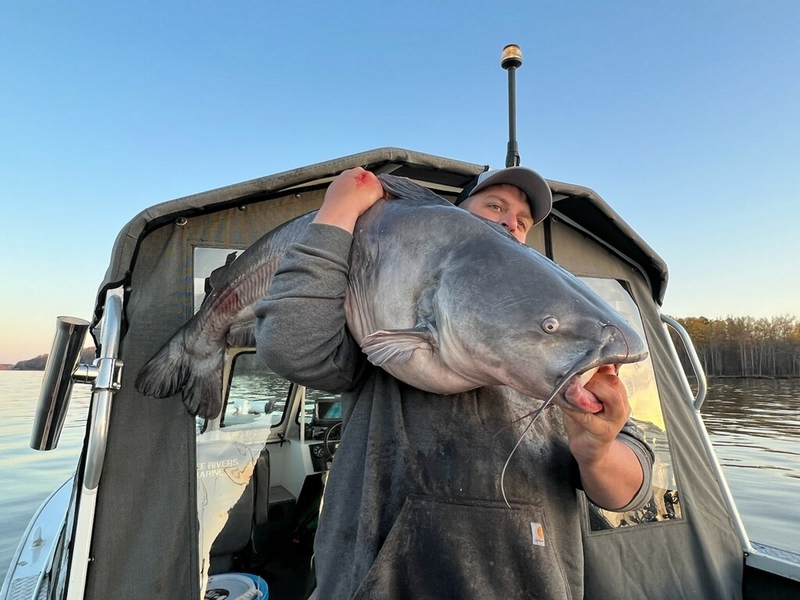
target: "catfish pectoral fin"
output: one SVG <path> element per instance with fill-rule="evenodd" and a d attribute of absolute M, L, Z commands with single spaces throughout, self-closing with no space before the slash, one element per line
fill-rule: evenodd
<path fill-rule="evenodd" d="M 376 366 L 399 364 L 406 362 L 415 350 L 422 349 L 434 350 L 435 342 L 428 328 L 414 328 L 399 330 L 379 330 L 365 337 L 361 342 L 361 346 L 371 363 Z"/>

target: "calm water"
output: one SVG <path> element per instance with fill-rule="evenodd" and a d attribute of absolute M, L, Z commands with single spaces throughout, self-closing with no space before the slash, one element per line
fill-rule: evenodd
<path fill-rule="evenodd" d="M 731 380 L 712 382 L 703 412 L 719 457 L 750 537 L 757 541 L 800 552 L 800 410 L 800 381 Z M 2 417 L 0 421 L 0 515 L 0 578 L 4 577 L 18 542 L 34 512 L 54 488 L 72 474 L 77 462 L 77 453 L 82 443 L 89 396 L 89 386 L 76 386 L 58 450 L 45 453 L 31 450 L 28 445 L 42 372 L 0 372 L 0 393 Z"/>
<path fill-rule="evenodd" d="M 746 529 L 751 539 L 800 553 L 800 380 L 776 380 L 714 380 L 709 385 L 709 395 L 701 411 Z"/>
<path fill-rule="evenodd" d="M 0 577 L 4 578 L 10 561 L 29 521 L 44 499 L 75 471 L 78 453 L 83 441 L 91 386 L 76 384 L 58 448 L 49 452 L 34 451 L 29 446 L 35 408 L 43 372 L 21 371 L 0 371 L 0 471 L 0 556 Z"/>

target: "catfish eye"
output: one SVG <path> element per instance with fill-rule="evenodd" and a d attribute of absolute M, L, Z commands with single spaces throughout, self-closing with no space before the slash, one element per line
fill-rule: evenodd
<path fill-rule="evenodd" d="M 542 326 L 543 331 L 549 334 L 555 333 L 559 329 L 559 324 L 558 320 L 554 317 L 548 317 L 543 320 L 541 327 Z"/>

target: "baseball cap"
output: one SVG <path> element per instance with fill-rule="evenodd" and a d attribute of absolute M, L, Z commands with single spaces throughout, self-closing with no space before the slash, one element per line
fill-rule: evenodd
<path fill-rule="evenodd" d="M 552 207 L 552 195 L 549 185 L 537 172 L 525 167 L 515 166 L 502 169 L 488 170 L 482 173 L 464 188 L 454 204 L 459 205 L 476 193 L 491 186 L 502 184 L 512 185 L 523 191 L 527 197 L 534 223 L 538 224 L 548 215 Z"/>

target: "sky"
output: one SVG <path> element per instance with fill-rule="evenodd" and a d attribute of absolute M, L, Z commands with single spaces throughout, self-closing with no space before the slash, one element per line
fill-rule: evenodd
<path fill-rule="evenodd" d="M 524 63 L 517 73 L 517 133 L 521 162 L 548 178 L 593 188 L 664 258 L 671 272 L 663 311 L 675 317 L 800 316 L 800 9 L 795 0 L 705 2 L 445 0 L 392 2 L 150 1 L 119 3 L 42 1 L 7 3 L 0 18 L 0 365 L 49 352 L 58 314 L 89 319 L 117 232 L 140 211 L 159 202 L 378 147 L 393 146 L 502 168 L 508 135 L 507 74 L 499 67 L 502 48 L 512 42 L 522 47 Z"/>

